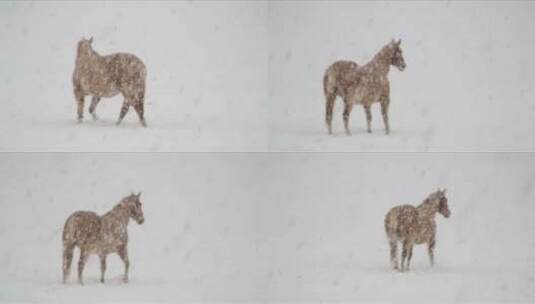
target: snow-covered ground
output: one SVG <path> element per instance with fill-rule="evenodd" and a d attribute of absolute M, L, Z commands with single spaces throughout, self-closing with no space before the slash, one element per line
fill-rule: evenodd
<path fill-rule="evenodd" d="M 495 1 L 480 2 L 458 1 L 398 1 L 394 2 L 334 1 L 272 1 L 270 5 L 269 22 L 270 144 L 271 150 L 290 151 L 523 151 L 535 149 L 533 130 L 535 126 L 535 78 L 532 74 L 535 69 L 535 41 L 529 38 L 535 35 L 535 2 Z M 354 107 L 350 123 L 354 134 L 350 138 L 344 134 L 342 123 L 342 103 L 339 98 L 335 105 L 334 136 L 327 136 L 324 120 L 325 103 L 323 94 L 322 79 L 326 68 L 336 60 L 352 60 L 364 65 L 392 38 L 400 39 L 407 68 L 403 73 L 394 68 L 390 70 L 391 92 L 390 120 L 392 132 L 390 136 L 385 136 L 379 105 L 373 107 L 372 135 L 365 133 L 365 116 L 362 106 Z"/>
<path fill-rule="evenodd" d="M 0 302 L 74 303 L 151 302 L 293 302 L 348 301 L 417 303 L 442 302 L 535 302 L 535 241 L 533 237 L 535 205 L 535 154 L 365 154 L 79 154 L 56 154 L 3 154 L 0 158 L 0 209 Z M 61 228 L 66 217 L 75 210 L 93 210 L 103 214 L 131 190 L 141 191 L 146 223 L 140 226 L 132 222 L 129 227 L 130 238 L 131 282 L 125 285 L 120 282 L 122 264 L 116 256 L 108 259 L 107 284 L 98 283 L 99 269 L 97 257 L 93 257 L 85 269 L 86 286 L 78 286 L 73 277 L 67 286 L 60 284 L 61 264 Z M 429 268 L 425 247 L 415 247 L 412 272 L 403 274 L 389 270 L 388 249 L 383 228 L 383 217 L 391 206 L 403 203 L 418 203 L 438 187 L 446 187 L 452 216 L 448 220 L 437 215 L 438 237 L 435 268 Z"/>
<path fill-rule="evenodd" d="M 259 1 L 110 2 L 2 2 L 0 4 L 0 100 L 2 107 L 0 114 L 0 151 L 258 151 L 267 149 L 267 3 Z M 77 43 L 81 38 L 94 36 L 93 48 L 102 55 L 118 52 L 130 52 L 141 58 L 147 67 L 146 115 L 149 128 L 141 129 L 135 112 L 131 109 L 122 126 L 115 126 L 122 102 L 121 96 L 103 99 L 97 109 L 100 121 L 94 122 L 86 110 L 85 123 L 76 125 L 76 111 L 71 79 L 75 60 Z"/>

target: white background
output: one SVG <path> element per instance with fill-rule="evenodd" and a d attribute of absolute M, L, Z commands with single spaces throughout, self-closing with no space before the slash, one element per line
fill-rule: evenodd
<path fill-rule="evenodd" d="M 1 177 L 0 212 L 0 301 L 72 302 L 138 302 L 243 301 L 250 302 L 385 301 L 408 302 L 525 301 L 535 301 L 535 242 L 532 235 L 534 230 L 535 158 L 533 154 L 158 154 L 63 154 L 4 154 L 0 159 Z M 132 190 L 141 191 L 146 223 L 140 226 L 131 221 L 129 228 L 131 271 L 131 283 L 121 283 L 122 263 L 115 255 L 108 258 L 107 284 L 100 284 L 98 259 L 94 256 L 86 267 L 84 288 L 78 285 L 74 276 L 66 286 L 61 284 L 61 229 L 67 216 L 77 210 L 90 210 L 103 214 Z M 383 223 L 384 216 L 391 206 L 408 203 L 417 204 L 438 187 L 446 187 L 452 216 L 447 220 L 437 214 L 438 231 L 435 268 L 429 268 L 425 245 L 415 247 L 411 273 L 391 272 Z"/>

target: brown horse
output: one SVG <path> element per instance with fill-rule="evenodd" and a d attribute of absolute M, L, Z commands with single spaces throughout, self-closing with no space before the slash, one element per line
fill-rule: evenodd
<path fill-rule="evenodd" d="M 124 198 L 110 211 L 102 216 L 98 216 L 96 213 L 88 211 L 78 211 L 69 216 L 65 223 L 63 233 L 63 283 L 65 283 L 69 275 L 73 254 L 74 248 L 79 246 L 80 252 L 80 256 L 78 266 L 78 279 L 80 284 L 83 284 L 83 280 L 82 275 L 85 264 L 90 254 L 99 254 L 101 265 L 101 282 L 104 283 L 104 275 L 106 268 L 106 255 L 116 252 L 123 261 L 125 265 L 124 282 L 128 281 L 129 260 L 127 250 L 128 237 L 127 230 L 127 226 L 130 218 L 134 219 L 139 225 L 145 221 L 140 200 L 139 200 L 141 193 L 136 195 L 132 194 Z"/>
<path fill-rule="evenodd" d="M 73 75 L 74 94 L 76 98 L 77 104 L 78 121 L 82 122 L 83 118 L 84 100 L 85 96 L 92 95 L 92 100 L 89 111 L 95 120 L 97 119 L 96 111 L 96 107 L 102 97 L 112 97 L 120 93 L 124 96 L 124 100 L 117 124 L 120 124 L 127 112 L 130 106 L 133 106 L 137 113 L 141 124 L 146 128 L 146 123 L 144 117 L 144 103 L 146 70 L 145 66 L 141 60 L 132 54 L 122 53 L 118 53 L 105 56 L 99 55 L 92 47 L 93 38 L 88 40 L 84 39 L 78 42 L 77 54 L 75 68 Z"/>
<path fill-rule="evenodd" d="M 351 133 L 348 124 L 351 111 L 355 104 L 362 104 L 365 110 L 367 122 L 367 132 L 371 134 L 371 105 L 377 102 L 381 104 L 381 109 L 387 135 L 390 131 L 388 113 L 390 98 L 390 84 L 388 79 L 388 75 L 391 65 L 396 67 L 402 72 L 406 67 L 400 46 L 401 40 L 396 42 L 393 40 L 381 49 L 370 62 L 362 66 L 350 61 L 338 61 L 331 65 L 325 72 L 323 82 L 326 101 L 326 122 L 329 134 L 332 134 L 332 116 L 335 99 L 338 96 L 343 99 L 345 105 L 343 115 L 345 130 L 349 136 Z"/>
<path fill-rule="evenodd" d="M 434 266 L 434 250 L 436 242 L 436 228 L 435 215 L 437 212 L 448 218 L 451 213 L 448 207 L 448 201 L 445 195 L 446 190 L 439 190 L 429 195 L 419 206 L 415 207 L 411 205 L 403 205 L 392 208 L 387 214 L 384 221 L 385 228 L 390 247 L 390 258 L 393 269 L 398 269 L 397 248 L 397 243 L 402 242 L 402 248 L 401 271 L 409 270 L 412 253 L 414 244 L 427 244 L 431 266 Z"/>

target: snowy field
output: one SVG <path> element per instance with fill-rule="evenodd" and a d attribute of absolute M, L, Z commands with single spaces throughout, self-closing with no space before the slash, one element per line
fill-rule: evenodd
<path fill-rule="evenodd" d="M 143 154 L 5 154 L 0 157 L 1 182 L 0 205 L 0 302 L 72 303 L 221 302 L 317 302 L 321 301 L 426 303 L 433 302 L 535 302 L 535 224 L 532 219 L 535 212 L 535 154 Z M 146 223 L 140 226 L 131 221 L 129 228 L 130 237 L 131 283 L 121 284 L 122 262 L 115 256 L 108 257 L 107 284 L 100 285 L 98 259 L 93 256 L 85 270 L 86 286 L 80 287 L 73 277 L 67 285 L 61 285 L 61 229 L 66 216 L 77 210 L 92 210 L 103 214 L 131 190 L 141 191 Z M 415 247 L 412 272 L 402 274 L 389 270 L 388 249 L 383 228 L 383 217 L 391 206 L 403 203 L 418 203 L 438 187 L 446 187 L 452 216 L 448 219 L 437 216 L 438 231 L 435 268 L 429 268 L 425 247 Z"/>
<path fill-rule="evenodd" d="M 520 2 L 416 1 L 411 2 L 313 1 L 274 1 L 270 3 L 269 24 L 269 54 L 270 146 L 272 150 L 287 151 L 523 151 L 535 149 L 533 130 L 535 126 L 535 77 L 531 74 L 535 67 L 535 40 L 529 38 L 535 35 L 535 3 L 531 1 Z M 343 59 L 365 64 L 392 38 L 400 39 L 407 68 L 403 73 L 394 68 L 390 70 L 391 92 L 390 118 L 392 133 L 386 137 L 378 103 L 372 107 L 372 134 L 366 134 L 364 109 L 360 106 L 353 108 L 350 124 L 354 135 L 348 138 L 343 131 L 342 114 L 343 107 L 340 99 L 336 101 L 333 122 L 335 136 L 327 136 L 324 120 L 325 104 L 322 85 L 324 71 L 335 61 Z"/>
<path fill-rule="evenodd" d="M 258 151 L 267 149 L 267 3 L 257 1 L 113 2 L 2 2 L 0 6 L 0 100 L 2 107 L 0 114 L 0 151 Z M 71 79 L 75 61 L 77 42 L 82 38 L 94 37 L 93 48 L 102 55 L 118 52 L 131 52 L 143 60 L 147 68 L 146 118 L 149 128 L 142 129 L 132 108 L 121 126 L 115 126 L 123 100 L 121 96 L 103 99 L 97 109 L 100 121 L 94 122 L 86 110 L 85 123 L 76 125 L 76 109 Z"/>

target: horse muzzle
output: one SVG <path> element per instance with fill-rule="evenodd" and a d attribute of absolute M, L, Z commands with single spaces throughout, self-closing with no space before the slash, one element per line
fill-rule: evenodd
<path fill-rule="evenodd" d="M 142 217 L 137 219 L 136 220 L 138 224 L 143 224 L 144 222 L 144 217 Z"/>

